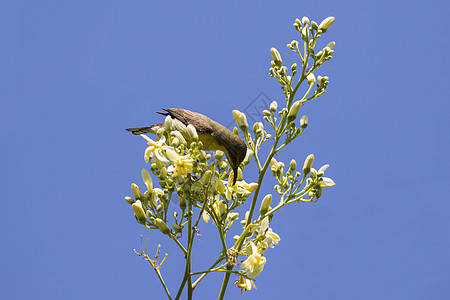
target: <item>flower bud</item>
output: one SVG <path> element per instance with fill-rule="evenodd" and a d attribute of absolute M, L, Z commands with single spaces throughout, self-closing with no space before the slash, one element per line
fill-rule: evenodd
<path fill-rule="evenodd" d="M 175 130 L 171 132 L 171 135 L 177 138 L 178 139 L 180 143 L 185 144 L 186 144 L 186 141 L 182 134 L 177 130 Z"/>
<path fill-rule="evenodd" d="M 329 17 L 325 19 L 319 24 L 318 30 L 320 30 L 324 33 L 325 32 L 333 25 L 335 18 L 333 17 Z"/>
<path fill-rule="evenodd" d="M 178 233 L 182 231 L 182 227 L 181 226 L 177 224 L 173 224 L 172 227 L 174 230 L 174 231 Z"/>
<path fill-rule="evenodd" d="M 243 220 L 240 221 L 240 224 L 245 225 L 246 225 L 247 222 L 246 222 L 248 218 L 249 214 L 249 210 L 248 212 L 247 210 L 244 216 Z"/>
<path fill-rule="evenodd" d="M 308 26 L 310 22 L 309 17 L 308 19 L 305 15 L 302 19 L 302 23 L 304 26 Z"/>
<path fill-rule="evenodd" d="M 324 52 L 325 51 L 321 50 L 315 54 L 316 58 L 319 59 L 321 58 L 324 53 Z"/>
<path fill-rule="evenodd" d="M 136 184 L 132 183 L 131 188 L 134 196 L 136 200 L 139 200 L 142 196 L 142 195 L 139 188 Z"/>
<path fill-rule="evenodd" d="M 224 200 L 221 200 L 219 203 L 218 208 L 219 206 L 219 213 L 222 218 L 226 213 L 226 205 Z"/>
<path fill-rule="evenodd" d="M 201 182 L 206 185 L 207 184 L 209 184 L 212 176 L 212 174 L 211 170 L 209 170 L 205 172 L 201 178 Z"/>
<path fill-rule="evenodd" d="M 167 178 L 167 173 L 168 175 L 167 170 L 165 166 L 161 168 L 159 176 L 160 179 L 163 180 Z"/>
<path fill-rule="evenodd" d="M 239 122 L 239 118 L 241 114 L 242 113 L 238 110 L 234 110 L 232 111 L 233 117 L 237 124 Z"/>
<path fill-rule="evenodd" d="M 132 197 L 126 196 L 125 199 L 126 202 L 131 205 L 135 202 L 134 199 L 130 198 Z"/>
<path fill-rule="evenodd" d="M 132 204 L 132 208 L 138 221 L 142 223 L 145 223 L 147 220 L 147 216 L 142 206 L 142 204 L 140 200 L 137 200 L 136 202 Z"/>
<path fill-rule="evenodd" d="M 311 27 L 312 29 L 317 30 L 318 29 L 318 25 L 315 21 L 311 21 Z"/>
<path fill-rule="evenodd" d="M 276 101 L 274 101 L 270 104 L 270 108 L 269 108 L 271 112 L 274 112 L 272 113 L 276 112 L 277 108 L 278 105 Z"/>
<path fill-rule="evenodd" d="M 141 172 L 142 177 L 144 182 L 146 186 L 148 191 L 151 191 L 153 187 L 152 181 L 151 177 L 149 173 L 146 169 L 143 168 Z"/>
<path fill-rule="evenodd" d="M 167 115 L 165 119 L 164 125 L 165 131 L 169 132 L 171 131 L 173 127 L 173 123 L 172 119 L 170 115 Z"/>
<path fill-rule="evenodd" d="M 239 134 L 239 131 L 237 127 L 235 125 L 233 128 L 233 133 L 237 135 Z"/>
<path fill-rule="evenodd" d="M 317 81 L 319 85 L 321 85 L 323 77 L 319 75 L 318 77 L 317 75 Z"/>
<path fill-rule="evenodd" d="M 172 140 L 171 145 L 176 148 L 180 145 L 180 140 L 176 137 L 175 136 Z"/>
<path fill-rule="evenodd" d="M 296 17 L 295 24 L 298 24 L 296 25 L 301 26 L 302 22 L 297 18 Z"/>
<path fill-rule="evenodd" d="M 184 211 L 186 208 L 187 207 L 186 203 L 186 199 L 185 198 L 180 196 L 179 199 L 179 203 L 180 209 Z"/>
<path fill-rule="evenodd" d="M 251 149 L 247 149 L 246 155 L 243 161 L 246 166 L 249 162 L 250 164 L 250 161 L 253 155 L 253 151 Z"/>
<path fill-rule="evenodd" d="M 246 117 L 244 113 L 241 113 L 240 117 L 239 115 L 239 120 L 238 124 L 240 128 L 243 132 L 247 132 L 248 130 L 248 126 L 249 128 Z"/>
<path fill-rule="evenodd" d="M 308 84 L 312 85 L 313 84 L 316 82 L 316 79 L 314 74 L 312 73 L 310 73 L 307 77 Z"/>
<path fill-rule="evenodd" d="M 243 131 L 247 131 L 248 129 L 248 125 L 247 120 L 245 114 L 237 110 L 233 110 L 233 116 L 235 120 L 239 127 Z"/>
<path fill-rule="evenodd" d="M 276 48 L 271 48 L 270 51 L 274 62 L 277 67 L 281 68 L 282 64 L 282 60 L 280 54 Z"/>
<path fill-rule="evenodd" d="M 333 50 L 335 46 L 335 42 L 333 41 L 329 43 L 325 46 L 327 47 L 331 50 Z"/>
<path fill-rule="evenodd" d="M 255 133 L 259 131 L 259 126 L 258 122 L 255 122 L 252 129 L 253 129 L 253 133 L 254 131 Z"/>
<path fill-rule="evenodd" d="M 164 134 L 165 130 L 164 128 L 159 128 L 156 133 L 158 137 L 162 136 Z"/>
<path fill-rule="evenodd" d="M 292 171 L 296 171 L 295 170 L 297 166 L 296 162 L 293 158 L 290 163 L 290 168 Z"/>
<path fill-rule="evenodd" d="M 303 168 L 303 174 L 306 175 L 310 172 L 312 165 L 314 161 L 314 155 L 312 154 L 310 154 L 305 160 Z"/>
<path fill-rule="evenodd" d="M 301 106 L 301 100 L 297 101 L 292 105 L 287 118 L 288 118 L 288 122 L 292 122 L 296 118 Z"/>
<path fill-rule="evenodd" d="M 268 211 L 272 200 L 272 196 L 270 193 L 263 198 L 260 209 L 260 214 L 261 216 L 266 214 Z"/>
<path fill-rule="evenodd" d="M 307 115 L 303 115 L 300 120 L 300 127 L 304 129 L 308 126 L 308 119 Z"/>
<path fill-rule="evenodd" d="M 307 27 L 303 27 L 301 31 L 302 38 L 305 39 L 307 37 L 308 33 L 308 29 Z"/>
<path fill-rule="evenodd" d="M 231 222 L 235 220 L 239 217 L 239 213 L 235 212 L 231 213 L 229 213 L 227 217 Z"/>
<path fill-rule="evenodd" d="M 291 70 L 292 72 L 296 71 L 297 68 L 297 64 L 295 63 L 294 62 L 291 66 Z"/>
<path fill-rule="evenodd" d="M 266 116 L 270 116 L 270 114 L 271 114 L 269 110 L 263 110 L 263 114 Z"/>
<path fill-rule="evenodd" d="M 192 124 L 189 124 L 187 127 L 187 131 L 189 136 L 192 141 L 197 142 L 199 138 L 197 132 L 195 128 Z"/>
<path fill-rule="evenodd" d="M 273 157 L 269 163 L 270 167 L 271 166 L 272 171 L 276 171 L 278 167 L 278 163 L 276 159 L 274 158 Z"/>
<path fill-rule="evenodd" d="M 156 226 L 160 229 L 163 234 L 169 235 L 171 233 L 169 228 L 165 222 L 161 219 L 160 218 L 156 218 L 155 221 Z"/>

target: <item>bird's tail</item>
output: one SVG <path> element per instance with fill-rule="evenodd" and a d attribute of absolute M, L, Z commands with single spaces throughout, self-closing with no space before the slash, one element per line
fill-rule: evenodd
<path fill-rule="evenodd" d="M 126 130 L 131 132 L 132 134 L 137 135 L 150 133 L 155 134 L 158 129 L 160 128 L 159 123 L 158 125 L 154 125 L 146 127 L 132 128 L 130 128 L 126 129 Z"/>

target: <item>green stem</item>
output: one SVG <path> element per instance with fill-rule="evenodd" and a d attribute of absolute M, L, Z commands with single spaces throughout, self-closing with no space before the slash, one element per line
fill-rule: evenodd
<path fill-rule="evenodd" d="M 192 227 L 192 216 L 189 217 L 188 226 L 188 234 L 187 247 L 186 262 L 184 275 L 183 279 L 181 283 L 175 299 L 177 300 L 180 298 L 185 285 L 187 281 L 188 285 L 188 295 L 187 299 L 192 299 L 192 295 L 193 291 L 192 286 L 192 280 L 190 275 L 191 269 L 191 256 L 193 241 L 194 240 L 193 236 L 194 227 Z M 188 207 L 189 211 L 192 211 L 192 201 L 188 201 L 189 205 Z"/>
<path fill-rule="evenodd" d="M 172 238 L 174 241 L 179 247 L 183 252 L 185 257 L 187 256 L 187 251 L 184 247 L 174 235 Z"/>
<path fill-rule="evenodd" d="M 172 300 L 172 298 L 168 289 L 165 283 L 159 270 L 160 269 L 155 269 L 155 271 L 157 274 L 159 279 L 162 284 L 165 291 L 169 299 Z"/>
<path fill-rule="evenodd" d="M 205 273 L 203 274 L 192 284 L 194 290 L 195 288 L 204 277 L 209 273 L 209 270 L 213 270 L 211 269 L 213 268 L 225 258 L 222 256 L 220 256 L 211 266 L 207 271 L 201 273 Z M 192 275 L 196 274 L 197 273 L 192 273 Z"/>
<path fill-rule="evenodd" d="M 219 293 L 218 300 L 223 300 L 227 286 L 228 286 L 229 279 L 231 274 L 230 272 L 226 272 L 223 280 L 221 288 Z M 232 265 L 228 265 L 227 267 L 227 271 L 232 271 L 232 270 L 234 266 Z"/>

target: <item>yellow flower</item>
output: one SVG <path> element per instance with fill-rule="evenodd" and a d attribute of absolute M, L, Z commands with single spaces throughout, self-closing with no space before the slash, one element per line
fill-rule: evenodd
<path fill-rule="evenodd" d="M 147 164 L 149 161 L 150 157 L 152 157 L 156 156 L 160 161 L 164 162 L 168 162 L 168 161 L 164 156 L 162 152 L 162 148 L 165 144 L 165 137 L 161 136 L 159 140 L 156 142 L 151 139 L 147 136 L 143 134 L 141 134 L 141 138 L 142 137 L 148 141 L 148 143 L 149 147 L 147 147 L 144 154 L 144 158 Z"/>
<path fill-rule="evenodd" d="M 262 252 L 266 251 L 269 247 L 274 248 L 274 245 L 276 245 L 279 243 L 280 239 L 279 235 L 272 231 L 272 229 L 268 227 L 269 223 L 269 219 L 270 218 L 266 217 L 262 220 L 259 230 L 258 234 L 256 238 L 257 240 L 261 241 L 261 246 Z M 259 242 L 258 245 L 260 245 Z"/>
<path fill-rule="evenodd" d="M 242 276 L 240 276 L 240 278 L 235 280 L 235 286 L 241 289 L 241 294 L 248 290 L 251 290 L 252 286 L 256 289 L 256 286 L 252 280 L 247 279 Z"/>
<path fill-rule="evenodd" d="M 266 233 L 266 239 L 264 240 L 267 245 L 272 248 L 274 248 L 274 245 L 276 245 L 279 243 L 280 239 L 279 235 L 274 232 L 273 232 L 271 228 L 270 227 Z"/>
<path fill-rule="evenodd" d="M 258 187 L 258 183 L 248 183 L 243 180 L 237 181 L 235 185 L 231 186 L 231 183 L 229 179 L 225 195 L 226 200 L 231 200 L 233 192 L 246 198 Z"/>
<path fill-rule="evenodd" d="M 210 219 L 210 215 L 205 211 L 207 210 L 203 210 L 202 217 L 205 223 L 208 223 Z"/>
<path fill-rule="evenodd" d="M 249 255 L 247 259 L 242 263 L 241 268 L 245 268 L 244 273 L 246 274 L 250 274 L 251 277 L 255 277 L 259 275 L 262 271 L 266 262 L 266 258 L 259 253 L 257 248 L 253 242 L 250 242 L 252 251 L 253 253 Z"/>
<path fill-rule="evenodd" d="M 167 171 L 169 172 L 173 172 L 172 174 L 176 177 L 186 175 L 190 173 L 191 173 L 194 164 L 194 160 L 188 155 L 181 156 L 175 151 L 173 147 L 165 146 L 161 147 L 166 151 L 167 158 L 168 158 L 175 164 L 168 167 Z"/>

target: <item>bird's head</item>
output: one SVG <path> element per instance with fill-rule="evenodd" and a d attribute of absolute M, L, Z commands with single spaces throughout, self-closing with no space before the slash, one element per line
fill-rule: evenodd
<path fill-rule="evenodd" d="M 226 152 L 227 158 L 233 171 L 233 185 L 236 183 L 238 175 L 238 169 L 240 165 L 245 158 L 247 151 L 247 147 L 245 143 L 242 139 L 238 138 L 234 142 L 229 144 L 230 145 Z"/>

